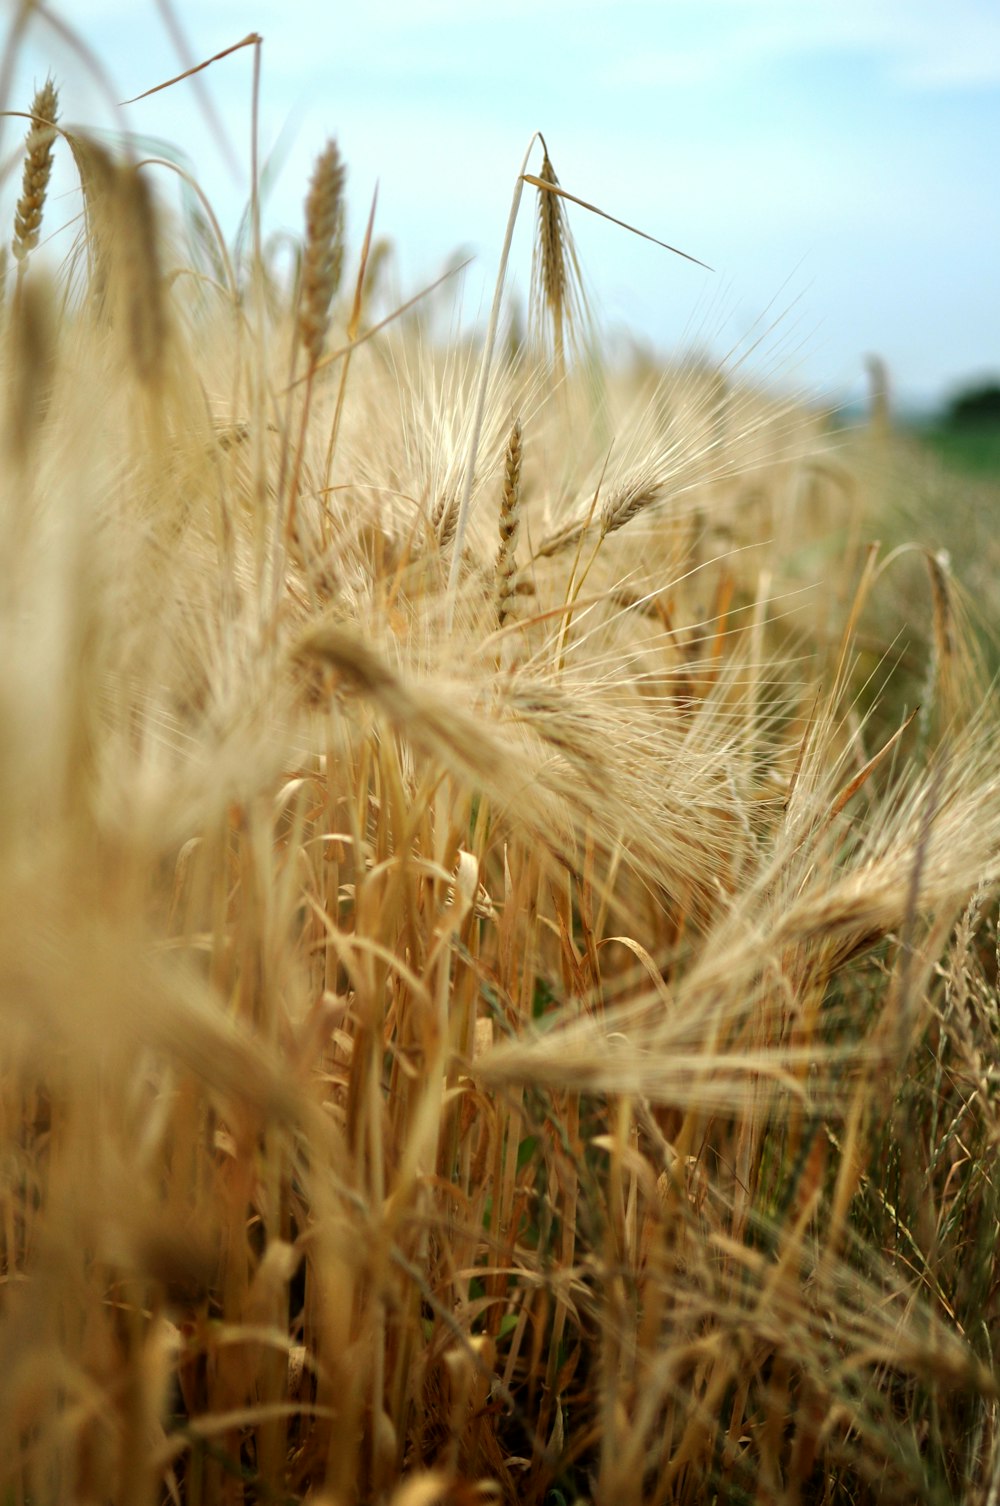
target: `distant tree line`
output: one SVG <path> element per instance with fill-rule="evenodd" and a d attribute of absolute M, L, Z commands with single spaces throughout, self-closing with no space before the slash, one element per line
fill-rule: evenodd
<path fill-rule="evenodd" d="M 946 411 L 947 422 L 959 427 L 1000 426 L 1000 382 L 992 381 L 962 389 L 949 402 Z"/>

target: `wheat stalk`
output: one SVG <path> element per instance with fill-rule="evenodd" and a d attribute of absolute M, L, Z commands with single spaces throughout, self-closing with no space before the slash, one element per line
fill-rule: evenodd
<path fill-rule="evenodd" d="M 42 215 L 52 171 L 52 155 L 55 132 L 53 128 L 58 116 L 58 92 L 51 78 L 35 93 L 31 108 L 33 123 L 26 136 L 22 191 L 16 207 L 12 251 L 19 264 L 19 273 L 27 256 L 38 244 Z"/>
<path fill-rule="evenodd" d="M 510 612 L 515 593 L 514 586 L 516 571 L 516 551 L 520 527 L 520 478 L 522 451 L 522 433 L 520 419 L 515 419 L 507 445 L 499 522 L 500 543 L 494 571 L 494 589 L 498 622 L 502 628 Z"/>

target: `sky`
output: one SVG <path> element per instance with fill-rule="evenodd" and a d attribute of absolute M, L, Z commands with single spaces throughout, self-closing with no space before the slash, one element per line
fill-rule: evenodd
<path fill-rule="evenodd" d="M 24 36 L 11 44 L 20 4 L 1 0 L 5 64 L 0 82 L 5 108 L 24 109 L 49 70 L 60 83 L 63 121 L 166 143 L 191 166 L 229 232 L 237 225 L 249 188 L 253 48 L 245 48 L 181 84 L 125 108 L 118 104 L 257 31 L 261 36 L 261 150 L 274 166 L 265 211 L 267 229 L 299 232 L 311 166 L 328 137 L 335 136 L 349 170 L 348 221 L 357 247 L 378 184 L 376 233 L 391 239 L 399 293 L 408 297 L 463 254 L 475 256 L 461 280 L 462 313 L 472 323 L 489 307 L 514 184 L 533 131 L 541 130 L 564 188 L 711 265 L 710 273 L 571 205 L 570 220 L 588 293 L 609 339 L 661 353 L 746 351 L 751 374 L 828 402 L 860 397 L 866 354 L 882 356 L 902 405 L 931 406 L 967 381 L 1000 375 L 1000 200 L 995 161 L 1000 134 L 1000 4 L 993 0 L 667 0 L 366 0 L 48 0 L 34 6 Z M 526 193 L 510 263 L 515 297 L 528 293 L 534 194 Z M 6 201 L 17 196 L 22 121 L 7 121 L 0 144 Z M 80 211 L 79 188 L 64 163 L 53 203 L 66 224 Z M 69 27 L 89 52 L 67 43 Z"/>

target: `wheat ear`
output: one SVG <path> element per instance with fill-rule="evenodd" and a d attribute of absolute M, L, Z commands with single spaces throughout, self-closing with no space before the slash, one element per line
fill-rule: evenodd
<path fill-rule="evenodd" d="M 507 445 L 499 522 L 500 545 L 495 565 L 494 588 L 498 622 L 502 628 L 510 613 L 514 595 L 514 583 L 516 571 L 516 550 L 520 526 L 520 476 L 522 452 L 522 433 L 520 420 L 516 419 L 513 425 Z"/>
<path fill-rule="evenodd" d="M 567 269 L 567 244 L 563 209 L 559 196 L 539 189 L 538 218 L 538 275 L 542 302 L 552 322 L 556 366 L 559 374 L 565 371 L 564 325 L 566 321 L 568 284 Z M 543 160 L 539 176 L 544 183 L 559 184 L 544 144 L 543 137 Z"/>
<path fill-rule="evenodd" d="M 608 498 L 602 508 L 600 526 L 601 539 L 623 527 L 630 522 L 641 512 L 661 500 L 663 496 L 662 486 L 656 478 L 641 476 L 633 479 L 618 487 Z"/>
<path fill-rule="evenodd" d="M 316 162 L 306 202 L 306 241 L 303 264 L 299 326 L 301 338 L 310 366 L 314 367 L 322 357 L 329 321 L 329 310 L 341 278 L 343 262 L 344 214 L 343 196 L 346 173 L 336 142 L 330 141 Z"/>
<path fill-rule="evenodd" d="M 297 508 L 301 473 L 315 374 L 322 357 L 329 324 L 330 307 L 341 278 L 343 263 L 344 215 L 343 195 L 346 172 L 337 144 L 331 139 L 317 159 L 305 204 L 306 236 L 301 279 L 298 322 L 300 336 L 307 358 L 306 386 L 285 512 L 284 537 L 289 542 L 297 538 Z"/>
<path fill-rule="evenodd" d="M 33 123 L 26 136 L 22 191 L 16 207 L 12 250 L 21 271 L 25 259 L 38 243 L 43 210 L 51 175 L 55 123 L 58 115 L 58 92 L 53 80 L 49 79 L 35 94 L 31 108 Z"/>

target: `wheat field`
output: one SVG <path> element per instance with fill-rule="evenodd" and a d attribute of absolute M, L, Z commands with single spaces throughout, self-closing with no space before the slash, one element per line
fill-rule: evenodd
<path fill-rule="evenodd" d="M 60 120 L 53 84 L 31 102 L 3 309 L 0 625 L 0 1503 L 451 1505 L 496 1501 L 546 1506 L 1000 1501 L 996 1147 L 1000 1137 L 997 955 L 1000 819 L 992 665 L 996 575 L 985 569 L 972 598 L 949 552 L 949 518 L 961 517 L 969 560 L 995 557 L 990 519 L 881 422 L 846 434 L 817 411 L 754 386 L 738 362 L 610 360 L 588 311 L 554 139 L 534 143 L 517 184 L 521 215 L 537 215 L 533 316 L 519 334 L 501 284 L 489 334 L 440 337 L 442 287 L 394 308 L 337 144 L 319 145 L 291 279 L 260 234 L 255 201 L 239 245 L 223 242 L 206 201 L 179 221 L 162 208 L 163 167 Z M 73 161 L 82 211 L 73 246 L 60 260 L 41 246 L 52 153 Z"/>

